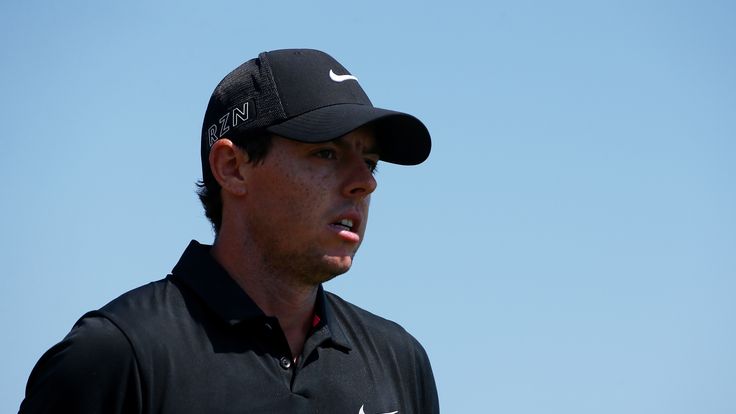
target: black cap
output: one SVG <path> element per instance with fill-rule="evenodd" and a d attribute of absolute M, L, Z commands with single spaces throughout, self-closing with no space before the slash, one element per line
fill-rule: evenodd
<path fill-rule="evenodd" d="M 335 139 L 369 123 L 375 125 L 381 161 L 412 166 L 423 162 L 430 154 L 431 144 L 429 132 L 422 122 L 408 114 L 374 107 L 354 76 L 332 57 L 321 51 L 308 49 L 287 49 L 261 53 L 258 58 L 246 62 L 225 76 L 215 89 L 210 99 L 203 121 L 201 151 L 204 177 L 211 175 L 208 159 L 210 146 L 218 139 L 224 137 L 235 138 L 256 130 L 264 130 L 283 137 L 303 142 L 322 142 Z"/>

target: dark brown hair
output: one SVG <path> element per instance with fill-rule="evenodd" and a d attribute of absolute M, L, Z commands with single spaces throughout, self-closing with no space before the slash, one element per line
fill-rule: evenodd
<path fill-rule="evenodd" d="M 219 232 L 222 221 L 222 208 L 221 187 L 211 174 L 205 174 L 204 178 L 196 183 L 197 188 L 197 194 L 204 207 L 206 216 L 212 224 L 216 235 Z M 258 164 L 264 160 L 271 146 L 272 137 L 268 132 L 261 130 L 252 132 L 246 135 L 230 139 L 236 146 L 247 153 L 249 163 Z"/>

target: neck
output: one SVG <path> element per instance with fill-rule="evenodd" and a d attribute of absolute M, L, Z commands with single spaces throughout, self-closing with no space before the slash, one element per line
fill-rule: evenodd
<path fill-rule="evenodd" d="M 286 337 L 293 358 L 298 358 L 302 351 L 307 335 L 311 329 L 318 286 L 301 283 L 299 278 L 268 266 L 254 254 L 241 244 L 233 243 L 218 237 L 213 246 L 211 254 L 266 315 L 276 317 Z"/>

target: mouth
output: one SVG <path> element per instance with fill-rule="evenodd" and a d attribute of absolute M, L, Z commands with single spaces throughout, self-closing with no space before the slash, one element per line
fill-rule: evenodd
<path fill-rule="evenodd" d="M 361 238 L 359 234 L 361 222 L 360 216 L 351 214 L 349 214 L 339 217 L 337 221 L 333 222 L 330 226 L 340 237 L 346 241 L 353 243 L 359 242 Z"/>
<path fill-rule="evenodd" d="M 345 230 L 350 231 L 352 232 L 353 230 L 354 225 L 353 220 L 345 218 L 345 219 L 340 220 L 339 222 L 333 223 L 335 226 L 340 227 Z"/>

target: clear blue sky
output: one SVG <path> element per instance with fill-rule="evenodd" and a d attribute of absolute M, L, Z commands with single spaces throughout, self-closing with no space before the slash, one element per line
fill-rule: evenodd
<path fill-rule="evenodd" d="M 0 259 L 4 267 L 0 297 L 0 320 L 3 332 L 0 378 L 0 413 L 17 411 L 28 374 L 41 354 L 65 335 L 80 315 L 105 304 L 122 292 L 166 275 L 191 238 L 210 243 L 212 234 L 193 190 L 199 175 L 199 131 L 210 92 L 225 73 L 264 50 L 295 47 L 321 48 L 336 57 L 359 79 L 376 106 L 407 111 L 424 120 L 433 135 L 434 149 L 429 161 L 415 168 L 381 165 L 367 237 L 353 270 L 326 287 L 365 308 L 401 323 L 423 343 L 432 358 L 444 413 L 642 413 L 736 413 L 736 42 L 736 6 L 730 1 L 486 1 L 256 2 L 30 1 L 4 1 L 0 7 L 0 116 L 3 127 L 0 173 L 4 184 L 0 209 Z"/>

